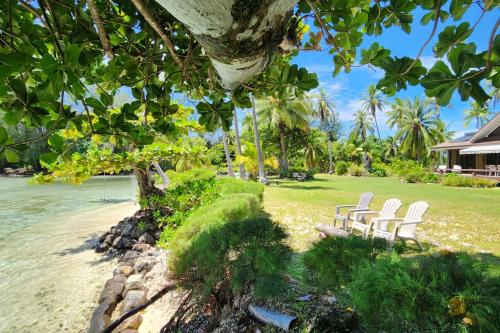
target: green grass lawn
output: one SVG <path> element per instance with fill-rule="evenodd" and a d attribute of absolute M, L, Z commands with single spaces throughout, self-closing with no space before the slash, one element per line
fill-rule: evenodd
<path fill-rule="evenodd" d="M 485 251 L 500 255 L 500 188 L 482 189 L 448 187 L 437 184 L 412 184 L 404 183 L 395 178 L 333 176 L 321 174 L 315 176 L 315 180 L 304 182 L 285 180 L 273 180 L 271 185 L 266 188 L 264 198 L 264 208 L 277 221 L 283 224 L 290 234 L 291 244 L 294 249 L 301 252 L 309 247 L 311 242 L 318 239 L 318 232 L 313 229 L 317 223 L 332 223 L 335 205 L 357 203 L 360 193 L 370 190 L 375 196 L 371 208 L 380 209 L 386 199 L 398 198 L 404 203 L 397 216 L 403 217 L 410 202 L 421 200 L 429 202 L 430 208 L 425 217 L 425 221 L 419 228 L 419 234 L 423 241 L 439 243 L 442 247 L 450 247 L 454 250 L 465 250 L 469 252 L 481 252 Z"/>

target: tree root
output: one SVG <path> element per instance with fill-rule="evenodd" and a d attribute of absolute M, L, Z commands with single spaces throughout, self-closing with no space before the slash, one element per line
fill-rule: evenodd
<path fill-rule="evenodd" d="M 187 306 L 192 297 L 193 291 L 193 289 L 191 289 L 188 294 L 185 295 L 176 311 L 172 316 L 168 322 L 161 328 L 160 333 L 166 333 L 173 327 L 177 327 L 180 322 L 181 319 L 183 318 L 187 311 L 191 310 L 191 306 Z M 175 324 L 174 326 L 174 322 L 175 320 Z"/>
<path fill-rule="evenodd" d="M 170 283 L 149 299 L 148 301 L 141 305 L 125 313 L 119 318 L 112 323 L 105 329 L 101 333 L 110 333 L 128 318 L 141 311 L 158 300 L 168 292 L 176 287 L 177 283 Z"/>

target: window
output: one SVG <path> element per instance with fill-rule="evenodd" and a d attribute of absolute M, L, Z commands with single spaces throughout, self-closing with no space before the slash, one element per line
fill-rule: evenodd
<path fill-rule="evenodd" d="M 500 165 L 500 153 L 496 153 L 498 154 L 486 154 L 486 165 Z"/>

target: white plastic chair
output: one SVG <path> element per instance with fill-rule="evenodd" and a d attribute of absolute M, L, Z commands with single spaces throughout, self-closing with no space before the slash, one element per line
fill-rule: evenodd
<path fill-rule="evenodd" d="M 370 231 L 373 225 L 376 220 L 394 218 L 396 213 L 400 208 L 402 204 L 399 199 L 394 198 L 386 200 L 381 210 L 379 211 L 366 211 L 356 212 L 355 211 L 351 228 L 351 233 L 355 229 L 361 232 L 364 239 L 367 239 Z M 364 223 L 367 215 L 373 215 L 369 223 Z"/>
<path fill-rule="evenodd" d="M 459 173 L 461 173 L 462 167 L 459 165 L 453 165 L 452 172 Z"/>
<path fill-rule="evenodd" d="M 363 192 L 357 205 L 336 205 L 336 212 L 334 220 L 334 228 L 338 219 L 342 224 L 342 229 L 347 231 L 348 221 L 353 219 L 352 218 L 351 214 L 361 211 L 369 211 L 369 206 L 372 200 L 374 195 L 370 192 Z M 342 215 L 341 210 L 346 208 L 352 208 Z"/>
<path fill-rule="evenodd" d="M 375 226 L 373 233 L 373 238 L 385 238 L 390 248 L 398 237 L 403 240 L 412 240 L 422 249 L 423 249 L 419 240 L 416 234 L 416 229 L 417 225 L 423 222 L 423 217 L 429 206 L 427 202 L 423 201 L 418 201 L 409 206 L 406 216 L 403 218 L 380 218 L 374 220 Z M 392 221 L 396 222 L 396 223 L 392 231 L 387 231 L 387 224 Z"/>

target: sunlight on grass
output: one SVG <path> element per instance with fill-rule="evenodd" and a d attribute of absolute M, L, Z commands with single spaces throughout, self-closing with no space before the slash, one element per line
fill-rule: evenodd
<path fill-rule="evenodd" d="M 398 198 L 404 203 L 397 216 L 403 217 L 410 203 L 420 200 L 426 200 L 431 206 L 425 217 L 425 221 L 418 229 L 422 240 L 459 250 L 475 252 L 491 252 L 500 255 L 500 188 L 482 189 L 448 187 L 437 184 L 412 184 L 404 183 L 395 178 L 333 176 L 321 174 L 315 176 L 315 181 L 299 182 L 287 180 L 277 180 L 265 189 L 264 204 L 265 210 L 286 227 L 291 237 L 291 244 L 298 252 L 307 249 L 312 241 L 318 239 L 318 232 L 313 229 L 317 223 L 333 223 L 334 205 L 357 203 L 360 193 L 371 190 L 375 196 L 371 208 L 380 209 L 386 199 Z"/>

